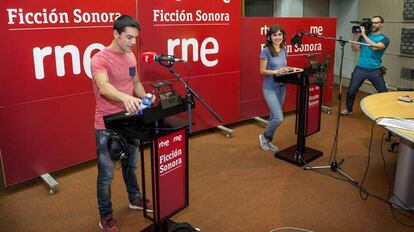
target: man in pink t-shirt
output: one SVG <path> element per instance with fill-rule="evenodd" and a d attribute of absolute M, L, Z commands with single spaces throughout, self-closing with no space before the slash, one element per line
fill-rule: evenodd
<path fill-rule="evenodd" d="M 112 214 L 111 191 L 111 183 L 114 173 L 115 161 L 111 157 L 110 152 L 127 152 L 126 161 L 122 163 L 122 172 L 124 181 L 127 189 L 129 201 L 129 208 L 142 210 L 145 203 L 148 212 L 152 212 L 152 206 L 147 200 L 142 198 L 141 193 L 138 186 L 136 174 L 137 168 L 137 141 L 128 141 L 112 131 L 105 128 L 103 120 L 103 116 L 125 110 L 131 113 L 136 113 L 141 103 L 141 99 L 147 94 L 137 74 L 137 62 L 135 56 L 132 51 L 136 43 L 140 28 L 138 22 L 131 17 L 126 15 L 122 15 L 115 20 L 113 28 L 113 39 L 110 45 L 94 55 L 91 61 L 91 66 L 93 78 L 93 87 L 96 99 L 95 120 L 95 131 L 97 151 L 98 168 L 97 187 L 97 194 L 100 218 L 99 225 L 103 231 L 108 231 L 115 232 L 119 231 L 115 224 Z M 110 142 L 110 146 L 108 149 L 108 142 Z"/>

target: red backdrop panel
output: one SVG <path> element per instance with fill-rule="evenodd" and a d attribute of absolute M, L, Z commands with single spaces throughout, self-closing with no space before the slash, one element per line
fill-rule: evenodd
<path fill-rule="evenodd" d="M 89 0 L 80 2 L 66 1 L 17 1 L 0 1 L 1 32 L 3 41 L 1 48 L 0 67 L 4 74 L 0 76 L 0 149 L 5 185 L 12 185 L 35 177 L 47 172 L 54 171 L 95 158 L 95 148 L 93 124 L 95 106 L 90 75 L 90 57 L 99 50 L 111 42 L 113 21 L 117 15 L 126 14 L 135 15 L 136 3 L 130 0 L 110 1 L 95 1 Z"/>
<path fill-rule="evenodd" d="M 157 53 L 167 54 L 186 59 L 188 64 L 175 63 L 173 67 L 177 73 L 186 80 L 190 76 L 189 83 L 192 88 L 211 108 L 223 118 L 225 124 L 237 121 L 239 117 L 239 78 L 240 72 L 239 67 L 240 41 L 239 37 L 240 25 L 240 1 L 219 1 L 204 2 L 206 1 L 154 1 L 150 4 L 139 4 L 138 17 L 142 27 L 140 38 L 140 52 L 153 51 Z M 177 80 L 166 68 L 158 64 L 140 63 L 140 75 L 146 86 L 150 83 L 162 80 L 172 81 L 176 90 L 182 95 L 184 91 L 183 84 Z M 195 124 L 193 130 L 199 130 L 209 128 L 222 124 L 206 111 L 205 107 L 197 100 L 193 118 Z"/>
<path fill-rule="evenodd" d="M 286 30 L 287 34 L 288 66 L 305 67 L 308 63 L 305 54 L 316 54 L 315 56 L 320 62 L 324 62 L 326 58 L 330 63 L 327 78 L 327 82 L 323 91 L 323 103 L 330 103 L 332 99 L 333 81 L 333 70 L 335 47 L 335 40 L 324 39 L 307 36 L 303 36 L 302 47 L 296 47 L 290 44 L 291 36 L 299 31 L 306 31 L 323 36 L 336 37 L 336 18 L 259 18 L 241 18 L 241 31 L 240 78 L 240 120 L 247 119 L 256 116 L 268 115 L 269 111 L 263 98 L 262 91 L 262 77 L 259 73 L 259 64 L 261 47 L 265 42 L 265 35 L 268 28 L 273 25 L 280 25 Z M 296 109 L 296 86 L 288 85 L 287 93 L 285 103 L 283 107 L 285 111 L 290 111 Z"/>

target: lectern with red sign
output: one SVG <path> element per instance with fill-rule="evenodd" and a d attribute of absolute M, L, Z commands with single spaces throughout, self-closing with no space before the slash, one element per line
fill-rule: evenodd
<path fill-rule="evenodd" d="M 169 218 L 188 206 L 189 202 L 188 169 L 188 139 L 186 129 L 185 127 L 180 129 L 175 129 L 163 135 L 156 138 L 151 141 L 151 162 L 152 180 L 154 215 L 154 224 L 142 231 L 167 231 L 169 226 L 173 223 Z M 143 161 L 143 150 L 141 150 L 141 158 Z M 144 167 L 143 170 L 143 177 L 144 175 Z M 145 183 L 144 178 L 142 183 Z"/>
<path fill-rule="evenodd" d="M 145 169 L 144 160 L 144 144 L 150 144 L 150 150 L 152 199 L 154 210 L 154 214 L 152 218 L 145 210 L 145 203 L 143 215 L 154 222 L 142 231 L 149 232 L 149 231 L 166 232 L 175 223 L 169 218 L 171 217 L 189 205 L 189 191 L 188 160 L 188 138 L 187 133 L 188 125 L 188 121 L 172 116 L 173 115 L 186 111 L 188 107 L 187 101 L 183 99 L 180 104 L 167 108 L 163 109 L 161 105 L 153 106 L 144 110 L 142 116 L 130 115 L 126 112 L 122 112 L 104 117 L 106 128 L 114 131 L 126 137 L 140 140 L 141 168 L 143 198 L 147 200 L 146 193 Z"/>
<path fill-rule="evenodd" d="M 322 156 L 322 152 L 305 146 L 306 137 L 320 131 L 321 104 L 322 90 L 321 86 L 317 84 L 319 79 L 315 77 L 313 68 L 309 67 L 300 72 L 293 72 L 280 75 L 276 75 L 273 77 L 275 81 L 285 83 L 293 84 L 297 86 L 296 115 L 295 133 L 297 134 L 297 143 L 294 145 L 275 153 L 275 157 L 281 159 L 299 166 L 302 166 Z"/>

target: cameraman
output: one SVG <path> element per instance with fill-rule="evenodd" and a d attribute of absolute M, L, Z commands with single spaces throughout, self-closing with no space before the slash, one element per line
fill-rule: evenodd
<path fill-rule="evenodd" d="M 352 43 L 352 50 L 355 52 L 360 51 L 358 63 L 351 75 L 351 79 L 348 90 L 346 100 L 346 108 L 341 113 L 342 116 L 351 115 L 355 98 L 358 91 L 365 79 L 369 80 L 378 92 L 387 92 L 386 86 L 381 69 L 382 65 L 382 57 L 389 44 L 389 38 L 379 32 L 383 28 L 384 19 L 380 16 L 375 16 L 371 18 L 372 25 L 370 33 L 366 34 L 366 28 L 364 26 L 360 26 L 360 32 L 355 32 L 353 35 L 353 41 L 370 44 L 368 45 L 370 46 Z"/>

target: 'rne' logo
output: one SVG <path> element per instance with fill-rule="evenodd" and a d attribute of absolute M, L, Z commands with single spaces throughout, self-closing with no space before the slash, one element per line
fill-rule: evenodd
<path fill-rule="evenodd" d="M 63 47 L 59 46 L 54 47 L 54 52 L 56 68 L 56 73 L 59 78 L 65 76 L 65 66 L 64 57 L 66 54 L 70 54 L 72 59 L 72 70 L 74 75 L 80 74 L 81 70 L 80 63 L 80 56 L 79 49 L 74 45 L 67 45 Z M 48 47 L 41 48 L 37 47 L 33 48 L 33 57 L 34 61 L 35 75 L 36 79 L 40 80 L 45 78 L 44 67 L 44 61 L 45 57 L 52 55 L 52 47 L 48 46 Z M 91 56 L 92 52 L 97 49 L 102 50 L 105 46 L 99 43 L 93 43 L 86 48 L 83 57 L 83 67 L 85 72 L 89 78 L 92 78 L 90 66 Z"/>
<path fill-rule="evenodd" d="M 49 46 L 43 48 L 37 47 L 32 49 L 34 63 L 35 77 L 37 80 L 41 80 L 45 78 L 45 58 L 49 56 L 55 56 L 56 76 L 61 77 L 66 76 L 65 67 L 65 61 L 64 59 L 65 55 L 70 55 L 72 63 L 72 71 L 75 76 L 81 73 L 81 61 L 79 49 L 74 45 L 66 45 L 65 47 L 57 46 L 53 48 Z M 182 47 L 181 48 L 182 59 L 189 61 L 188 56 L 188 50 L 192 47 L 192 61 L 196 62 L 200 59 L 203 64 L 207 67 L 212 67 L 217 65 L 219 61 L 217 58 L 212 59 L 209 56 L 218 54 L 219 50 L 219 42 L 213 37 L 207 37 L 202 41 L 200 46 L 197 38 L 169 39 L 167 40 L 168 54 L 174 54 L 174 49 Z M 93 43 L 86 48 L 82 58 L 83 68 L 84 71 L 89 78 L 92 78 L 90 63 L 92 54 L 94 50 L 102 50 L 105 46 L 99 43 Z M 149 56 L 145 56 L 145 62 L 148 62 L 150 58 Z"/>

